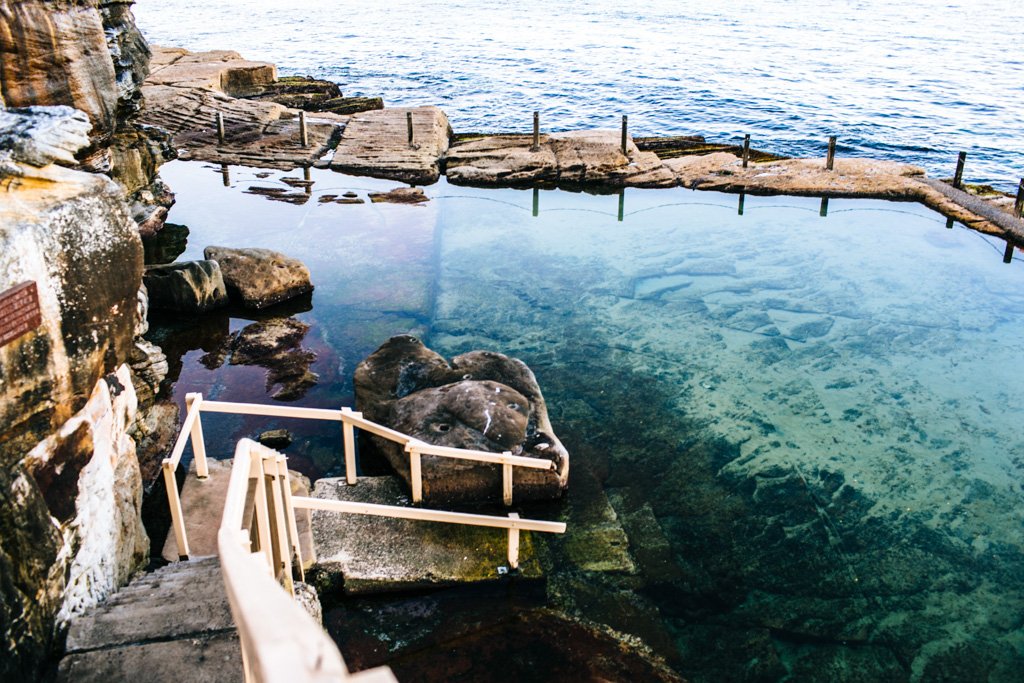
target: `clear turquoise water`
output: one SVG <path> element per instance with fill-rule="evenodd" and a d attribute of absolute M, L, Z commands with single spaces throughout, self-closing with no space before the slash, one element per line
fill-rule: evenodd
<path fill-rule="evenodd" d="M 161 173 L 179 197 L 170 217 L 193 231 L 184 258 L 196 258 L 207 244 L 275 248 L 305 261 L 316 285 L 310 309 L 293 314 L 312 326 L 301 346 L 318 354 L 311 368 L 321 379 L 297 404 L 324 407 L 350 403 L 354 365 L 390 335 L 411 331 L 446 356 L 482 347 L 518 356 L 534 369 L 547 398 L 554 426 L 572 455 L 573 479 L 563 509 L 571 532 L 554 550 L 557 561 L 547 598 L 551 605 L 642 638 L 691 680 L 1016 680 L 1024 661 L 1024 387 L 1017 376 L 1024 326 L 1024 253 L 1003 264 L 1004 243 L 964 229 L 917 205 L 833 199 L 824 218 L 818 199 L 745 197 L 741 216 L 736 196 L 681 190 L 627 190 L 624 196 L 544 191 L 532 191 L 467 189 L 440 183 L 425 189 L 431 201 L 421 206 L 320 204 L 320 195 L 392 188 L 394 183 L 314 170 L 311 201 L 298 207 L 243 193 L 250 186 L 280 186 L 280 171 L 259 179 L 251 169 L 230 168 L 230 188 L 211 164 L 172 162 Z M 185 325 L 165 347 L 182 364 L 174 394 L 200 390 L 213 399 L 269 401 L 263 368 L 225 364 L 211 371 L 200 359 L 249 320 L 213 315 L 202 325 Z M 600 568 L 577 551 L 590 543 L 594 515 L 607 519 L 628 536 L 631 567 Z M 289 455 L 297 468 L 316 474 L 337 469 L 337 434 L 301 429 Z M 269 425 L 229 419 L 205 425 L 216 451 Z"/>
<path fill-rule="evenodd" d="M 271 0 L 140 0 L 135 7 L 138 23 L 151 42 L 197 49 L 235 49 L 250 58 L 275 62 L 285 74 L 303 73 L 334 80 L 350 95 L 383 96 L 389 105 L 436 104 L 447 110 L 456 131 L 530 130 L 532 111 L 539 110 L 546 130 L 615 127 L 626 113 L 636 135 L 701 134 L 725 143 L 751 133 L 755 147 L 793 156 L 823 156 L 829 134 L 840 137 L 839 154 L 887 158 L 921 164 L 935 177 L 952 177 L 958 150 L 970 152 L 966 178 L 1012 191 L 1024 171 L 1024 116 L 1019 27 L 1024 25 L 1024 4 L 1014 0 L 929 0 L 904 4 L 877 0 L 741 0 L 695 3 L 661 0 L 643 2 L 544 0 L 498 3 L 475 0 L 394 0 L 387 2 L 320 0 L 286 3 Z"/>

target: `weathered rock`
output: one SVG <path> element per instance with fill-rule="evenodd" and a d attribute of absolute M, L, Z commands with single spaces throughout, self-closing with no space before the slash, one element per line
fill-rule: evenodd
<path fill-rule="evenodd" d="M 527 500 L 561 496 L 568 482 L 569 455 L 552 431 L 542 393 L 532 372 L 520 361 L 494 352 L 476 351 L 455 357 L 450 364 L 413 337 L 405 335 L 393 337 L 357 366 L 355 373 L 356 406 L 370 419 L 412 435 L 427 443 L 542 458 L 553 462 L 554 470 L 516 469 L 514 477 L 514 499 Z M 459 502 L 501 499 L 501 467 L 424 455 L 422 468 L 424 501 L 433 502 Z M 398 444 L 378 440 L 377 445 L 396 471 L 409 482 L 409 457 Z"/>
<path fill-rule="evenodd" d="M 367 111 L 379 110 L 384 108 L 383 98 L 377 97 L 340 97 L 323 101 L 316 104 L 314 111 L 327 112 L 339 115 L 350 115 Z"/>
<path fill-rule="evenodd" d="M 116 71 L 106 41 L 103 18 L 95 2 L 71 3 L 54 3 L 41 0 L 18 1 L 4 0 L 0 6 L 0 35 L 5 36 L 0 48 L 0 98 L 7 107 L 67 105 L 85 112 L 92 126 L 92 138 L 100 141 L 108 139 L 116 129 L 119 94 Z"/>
<path fill-rule="evenodd" d="M 21 175 L 13 164 L 20 162 L 35 167 L 42 167 L 55 162 L 74 165 L 76 152 L 89 144 L 90 122 L 84 113 L 66 106 L 38 107 L 34 106 L 23 109 L 0 110 L 0 165 L 0 178 L 7 176 L 17 177 Z"/>
<path fill-rule="evenodd" d="M 141 85 L 149 72 L 150 49 L 135 23 L 130 8 L 135 0 L 100 0 L 99 7 L 109 54 L 113 62 L 118 99 L 118 119 L 122 121 L 139 111 L 142 103 Z"/>
<path fill-rule="evenodd" d="M 174 144 L 185 159 L 200 159 L 219 163 L 281 168 L 309 165 L 324 154 L 345 118 L 326 112 L 307 117 L 308 146 L 302 147 L 299 135 L 299 112 L 274 102 L 238 98 L 258 94 L 275 85 L 276 69 L 272 64 L 245 61 L 235 52 L 220 51 L 192 53 L 182 49 L 153 47 L 152 72 L 143 89 L 146 106 L 140 118 L 143 123 L 165 129 L 172 135 Z M 219 143 L 215 122 L 217 113 L 223 116 L 225 131 L 225 144 Z"/>
<path fill-rule="evenodd" d="M 372 203 L 404 203 L 415 204 L 430 201 L 421 188 L 411 187 L 401 187 L 385 192 L 369 192 L 368 195 Z"/>
<path fill-rule="evenodd" d="M 331 169 L 345 173 L 391 179 L 420 184 L 429 184 L 437 181 L 440 174 L 439 162 L 448 149 L 451 130 L 446 115 L 438 107 L 393 108 L 356 114 L 348 122 L 331 161 Z M 413 130 L 413 144 L 408 143 L 407 114 L 412 114 Z"/>
<path fill-rule="evenodd" d="M 149 292 L 151 308 L 190 313 L 201 313 L 228 305 L 228 293 L 219 263 L 215 260 L 202 260 L 149 266 L 145 269 L 144 282 Z"/>
<path fill-rule="evenodd" d="M 287 429 L 275 429 L 262 432 L 256 439 L 263 445 L 273 449 L 280 450 L 290 445 L 293 439 L 293 435 Z"/>
<path fill-rule="evenodd" d="M 151 235 L 143 235 L 142 240 L 144 255 L 145 265 L 156 265 L 173 263 L 186 250 L 189 231 L 187 226 L 166 223 L 159 231 Z"/>
<path fill-rule="evenodd" d="M 532 150 L 532 136 L 493 136 L 465 141 L 453 146 L 446 159 L 446 173 L 451 181 L 458 184 L 490 186 L 512 186 L 541 182 L 556 182 L 564 186 L 653 187 L 668 187 L 676 184 L 675 176 L 662 162 L 654 152 L 641 152 L 631 140 L 627 140 L 626 155 L 622 153 L 620 132 L 615 131 L 596 130 L 567 132 L 541 136 L 537 151 Z"/>
<path fill-rule="evenodd" d="M 249 308 L 261 309 L 312 291 L 313 287 L 308 268 L 298 260 L 271 250 L 255 248 L 238 249 L 212 246 L 204 248 L 204 258 L 218 262 L 230 296 L 241 304 Z"/>
<path fill-rule="evenodd" d="M 455 184 L 478 185 L 517 185 L 534 183 L 546 180 L 556 180 L 558 176 L 557 160 L 546 135 L 540 137 L 541 144 L 535 152 L 532 148 L 532 136 L 498 135 L 457 143 L 450 149 L 446 158 L 446 175 L 449 181 Z"/>

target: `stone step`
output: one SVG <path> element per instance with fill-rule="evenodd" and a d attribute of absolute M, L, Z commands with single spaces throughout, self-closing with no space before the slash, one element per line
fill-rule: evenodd
<path fill-rule="evenodd" d="M 68 653 L 109 648 L 113 646 L 213 633 L 235 628 L 216 559 L 206 559 L 195 563 L 185 562 L 163 569 L 160 578 L 151 577 L 127 587 L 94 609 L 71 621 L 66 648 Z"/>
<path fill-rule="evenodd" d="M 346 594 L 361 594 L 415 589 L 499 580 L 508 575 L 507 531 L 502 529 L 321 511 L 314 511 L 312 516 L 313 536 L 320 555 L 313 571 L 318 586 L 340 587 Z M 408 497 L 400 480 L 396 476 L 360 477 L 356 485 L 348 486 L 342 478 L 319 479 L 315 484 L 313 496 L 318 498 L 401 506 L 408 507 Z M 520 543 L 520 565 L 516 576 L 520 579 L 539 579 L 543 577 L 541 555 L 546 548 L 540 533 L 522 532 Z"/>
<path fill-rule="evenodd" d="M 223 461 L 210 458 L 208 464 L 209 475 L 205 480 L 196 477 L 194 459 L 190 468 L 180 495 L 191 557 L 217 556 L 217 537 L 231 471 L 231 461 Z M 316 551 L 311 529 L 310 514 L 309 510 L 296 510 L 296 520 L 304 568 L 309 568 L 316 559 Z M 176 562 L 180 559 L 176 539 L 172 529 L 168 534 L 161 555 L 167 562 Z M 293 474 L 290 478 L 293 496 L 309 496 L 309 488 L 303 477 Z"/>
<path fill-rule="evenodd" d="M 231 631 L 196 636 L 188 639 L 132 644 L 119 647 L 69 654 L 60 662 L 58 680 L 62 683 L 110 683 L 143 679 L 148 683 L 241 683 L 244 679 L 239 641 L 236 633 Z"/>

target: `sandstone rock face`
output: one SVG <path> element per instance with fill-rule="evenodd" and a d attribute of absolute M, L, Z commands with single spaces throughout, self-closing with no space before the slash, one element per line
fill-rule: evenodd
<path fill-rule="evenodd" d="M 144 283 L 149 292 L 150 304 L 152 308 L 189 313 L 201 313 L 228 305 L 228 296 L 226 287 L 218 261 L 202 260 L 150 266 L 145 269 Z"/>
<path fill-rule="evenodd" d="M 31 673 L 49 651 L 54 618 L 61 622 L 102 600 L 147 560 L 149 541 L 141 521 L 142 486 L 134 442 L 126 432 L 135 415 L 136 399 L 127 366 L 121 366 L 117 372 L 98 381 L 85 407 L 19 460 L 0 469 L 0 518 L 5 524 L 4 542 L 0 548 L 0 566 L 4 567 L 0 598 L 0 625 L 12 655 L 0 663 L 0 675 L 4 680 L 35 679 Z"/>
<path fill-rule="evenodd" d="M 219 263 L 229 295 L 248 308 L 261 309 L 312 291 L 309 271 L 300 261 L 271 250 L 254 248 L 244 249 L 210 246 L 203 250 L 205 258 Z"/>
<path fill-rule="evenodd" d="M 138 470 L 133 444 L 125 434 L 136 407 L 128 369 L 120 365 L 133 353 L 142 254 L 138 233 L 127 213 L 121 190 L 111 179 L 50 164 L 52 160 L 65 161 L 88 142 L 86 118 L 66 108 L 4 113 L 0 123 L 0 292 L 26 282 L 36 283 L 42 323 L 0 348 L 0 523 L 5 530 L 0 548 L 0 625 L 9 653 L 0 662 L 0 679 L 33 680 L 50 651 L 56 618 L 97 600 L 136 566 L 146 545 L 138 520 Z M 119 366 L 118 375 L 103 378 Z"/>
<path fill-rule="evenodd" d="M 0 95 L 7 107 L 21 107 L 35 105 L 68 105 L 85 112 L 91 122 L 93 137 L 99 140 L 108 139 L 116 129 L 118 101 L 117 75 L 105 39 L 103 20 L 97 2 L 69 3 L 55 3 L 38 0 L 19 1 L 3 0 L 0 4 L 0 35 L 5 36 L 0 46 Z"/>
<path fill-rule="evenodd" d="M 181 48 L 154 46 L 152 50 L 152 71 L 146 85 L 161 85 L 212 90 L 234 97 L 256 94 L 276 80 L 276 68 L 272 63 L 247 61 L 238 52 L 222 50 L 196 53 Z"/>
<path fill-rule="evenodd" d="M 446 157 L 446 173 L 450 181 L 456 184 L 487 186 L 513 186 L 543 182 L 551 182 L 572 187 L 583 185 L 617 187 L 669 187 L 677 183 L 674 173 L 666 167 L 654 152 L 641 152 L 631 140 L 627 140 L 626 154 L 622 153 L 620 132 L 607 130 L 569 132 L 540 136 L 538 150 L 532 150 L 532 136 L 491 136 L 459 143 L 453 146 Z"/>
<path fill-rule="evenodd" d="M 429 184 L 437 181 L 440 175 L 440 160 L 448 150 L 451 131 L 446 115 L 438 107 L 418 107 L 414 108 L 393 108 L 356 114 L 348 122 L 331 162 L 331 169 L 339 172 L 398 180 L 419 184 Z M 413 145 L 408 144 L 407 114 L 412 114 L 413 130 Z"/>
<path fill-rule="evenodd" d="M 355 373 L 356 407 L 368 418 L 431 444 L 543 458 L 556 464 L 553 471 L 516 468 L 514 475 L 514 500 L 526 500 L 557 497 L 564 491 L 568 480 L 569 456 L 551 427 L 542 393 L 531 370 L 522 362 L 494 352 L 475 351 L 455 357 L 450 363 L 413 337 L 404 335 L 391 338 L 357 366 Z M 501 467 L 429 456 L 423 456 L 423 499 L 430 503 L 495 501 L 501 499 Z M 398 444 L 374 440 L 394 469 L 409 482 L 409 457 Z"/>

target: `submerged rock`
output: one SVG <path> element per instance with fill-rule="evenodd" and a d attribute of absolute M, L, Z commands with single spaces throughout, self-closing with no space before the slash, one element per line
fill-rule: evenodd
<path fill-rule="evenodd" d="M 401 187 L 385 192 L 373 192 L 367 193 L 372 203 L 408 203 L 415 204 L 430 201 L 421 188 L 413 187 Z"/>
<path fill-rule="evenodd" d="M 268 249 L 250 248 L 239 249 L 211 246 L 204 249 L 204 257 L 219 263 L 229 295 L 239 303 L 248 308 L 261 309 L 312 291 L 313 287 L 308 268 L 298 260 Z"/>
<path fill-rule="evenodd" d="M 317 355 L 301 346 L 310 326 L 291 318 L 276 318 L 251 323 L 227 339 L 222 347 L 207 354 L 201 361 L 210 369 L 218 368 L 227 357 L 229 364 L 258 366 L 267 369 L 266 387 L 269 392 L 277 385 L 277 390 L 270 394 L 273 399 L 285 401 L 298 399 L 319 380 L 318 376 L 309 369 Z"/>
<path fill-rule="evenodd" d="M 149 292 L 150 304 L 151 308 L 190 313 L 201 313 L 227 305 L 228 301 L 227 289 L 218 262 L 211 260 L 202 260 L 151 266 L 145 268 L 144 283 Z"/>
<path fill-rule="evenodd" d="M 568 483 L 569 455 L 552 430 L 543 397 L 532 371 L 521 361 L 494 352 L 475 351 L 455 357 L 450 363 L 412 336 L 404 335 L 393 337 L 357 366 L 355 373 L 356 406 L 367 418 L 401 431 L 427 443 L 546 459 L 555 464 L 552 470 L 515 468 L 513 496 L 518 501 L 559 497 Z M 501 466 L 423 455 L 422 464 L 424 501 L 437 503 L 501 500 Z M 394 469 L 409 483 L 409 456 L 398 443 L 375 441 Z"/>

